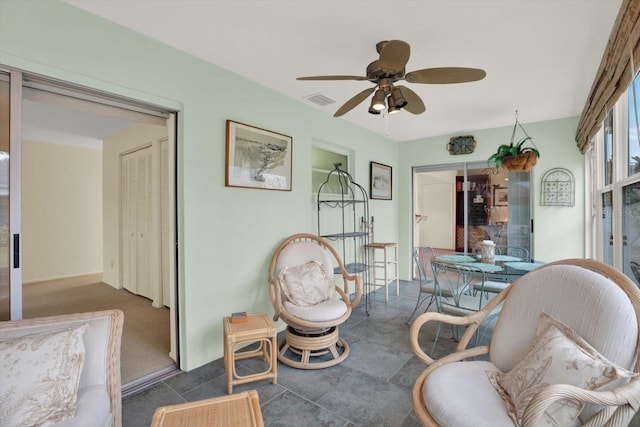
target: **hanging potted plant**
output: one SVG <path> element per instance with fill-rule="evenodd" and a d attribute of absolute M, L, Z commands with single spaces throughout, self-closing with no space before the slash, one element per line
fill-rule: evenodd
<path fill-rule="evenodd" d="M 498 147 L 497 152 L 490 156 L 488 160 L 488 163 L 494 162 L 496 168 L 498 169 L 503 168 L 511 172 L 526 171 L 530 170 L 535 165 L 540 154 L 538 148 L 523 145 L 528 141 L 532 141 L 531 137 L 527 136 L 515 144 L 512 142 L 509 144 L 503 144 Z"/>
<path fill-rule="evenodd" d="M 493 162 L 496 169 L 505 169 L 511 172 L 529 171 L 536 164 L 540 154 L 532 139 L 526 132 L 518 120 L 516 110 L 516 119 L 510 143 L 500 145 L 495 153 L 490 156 L 488 160 L 489 166 Z M 515 133 L 518 125 L 526 136 L 517 142 L 514 142 Z M 525 146 L 526 142 L 530 142 L 532 146 Z"/>

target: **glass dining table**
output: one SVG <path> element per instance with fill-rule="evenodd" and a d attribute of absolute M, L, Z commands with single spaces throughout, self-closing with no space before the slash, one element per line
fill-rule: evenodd
<path fill-rule="evenodd" d="M 433 259 L 441 262 L 455 264 L 471 264 L 484 272 L 487 280 L 507 282 L 511 283 L 530 271 L 531 271 L 545 264 L 544 263 L 531 261 L 532 262 L 524 261 L 520 258 L 513 256 L 499 254 L 495 255 L 495 263 L 489 263 L 481 262 L 480 254 L 468 253 L 452 253 L 438 255 Z"/>
<path fill-rule="evenodd" d="M 508 255 L 496 254 L 494 263 L 489 263 L 481 262 L 480 254 L 468 253 L 449 253 L 435 256 L 432 261 L 463 266 L 468 265 L 481 270 L 484 272 L 484 283 L 495 282 L 512 283 L 527 273 L 545 264 L 543 262 L 525 261 L 520 258 Z M 487 345 L 490 341 L 497 316 L 502 306 L 498 306 L 493 314 L 489 316 L 483 321 L 478 330 L 478 336 L 476 340 L 476 345 Z"/>

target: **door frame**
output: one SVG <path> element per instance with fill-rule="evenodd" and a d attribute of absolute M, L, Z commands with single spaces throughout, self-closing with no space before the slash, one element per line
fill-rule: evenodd
<path fill-rule="evenodd" d="M 105 106 L 118 107 L 137 113 L 162 117 L 166 120 L 169 146 L 170 199 L 171 203 L 169 224 L 170 228 L 171 250 L 169 255 L 171 288 L 170 327 L 171 344 L 170 357 L 180 366 L 178 350 L 179 346 L 179 326 L 178 295 L 179 284 L 178 245 L 179 231 L 177 222 L 178 214 L 177 192 L 178 180 L 177 170 L 178 152 L 177 122 L 179 113 L 173 108 L 121 96 L 43 76 L 28 73 L 9 67 L 0 66 L 0 71 L 9 75 L 10 85 L 10 227 L 10 315 L 12 320 L 21 319 L 23 310 L 22 297 L 22 263 L 19 243 L 22 230 L 21 187 L 22 107 L 23 87 L 40 89 Z"/>

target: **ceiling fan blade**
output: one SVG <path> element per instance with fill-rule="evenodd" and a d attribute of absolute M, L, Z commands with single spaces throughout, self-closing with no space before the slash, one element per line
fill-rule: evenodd
<path fill-rule="evenodd" d="M 403 109 L 413 114 L 420 114 L 426 111 L 426 107 L 420 97 L 413 91 L 405 86 L 397 85 L 396 87 L 400 89 L 403 95 L 407 102 Z"/>
<path fill-rule="evenodd" d="M 363 76 L 341 75 L 328 75 L 326 76 L 314 76 L 302 77 L 298 77 L 297 80 L 367 80 L 367 78 Z"/>
<path fill-rule="evenodd" d="M 359 104 L 367 98 L 376 88 L 376 86 L 366 89 L 353 97 L 349 100 L 335 112 L 334 117 L 338 117 L 343 115 L 348 112 Z"/>
<path fill-rule="evenodd" d="M 456 67 L 442 67 L 440 68 L 431 68 L 413 71 L 406 74 L 405 76 L 405 80 L 411 83 L 441 84 L 462 83 L 476 81 L 483 79 L 486 75 L 486 73 L 483 69 Z"/>
<path fill-rule="evenodd" d="M 395 72 L 403 70 L 410 57 L 410 45 L 404 41 L 398 40 L 391 40 L 385 43 L 380 52 L 380 63 L 383 69 L 396 71 Z"/>

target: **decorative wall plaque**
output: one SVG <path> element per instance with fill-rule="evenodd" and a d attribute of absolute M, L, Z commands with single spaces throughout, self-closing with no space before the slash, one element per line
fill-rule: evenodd
<path fill-rule="evenodd" d="M 460 136 L 451 138 L 449 143 L 445 146 L 451 155 L 470 154 L 474 151 L 476 144 L 474 137 L 470 135 L 466 136 Z"/>
<path fill-rule="evenodd" d="M 574 176 L 571 171 L 563 168 L 555 168 L 547 171 L 542 178 L 542 185 L 541 206 L 554 206 L 573 207 L 575 204 L 575 181 Z"/>

